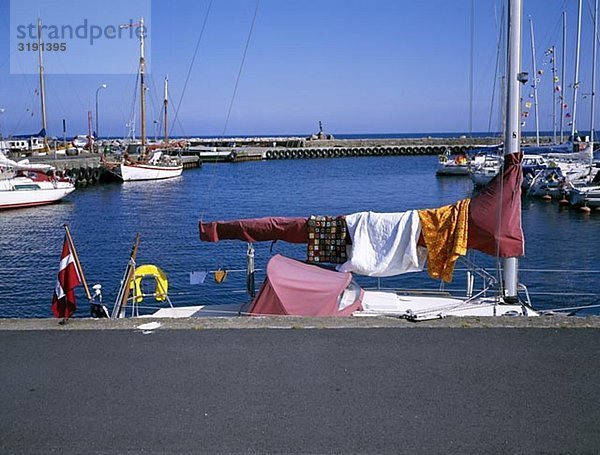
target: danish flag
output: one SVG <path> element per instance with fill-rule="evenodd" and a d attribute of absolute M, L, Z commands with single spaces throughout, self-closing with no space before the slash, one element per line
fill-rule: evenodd
<path fill-rule="evenodd" d="M 81 284 L 81 279 L 75 261 L 73 252 L 71 251 L 67 237 L 65 236 L 61 257 L 57 281 L 55 286 L 52 304 L 52 311 L 55 317 L 68 319 L 76 310 L 76 304 L 74 288 Z"/>

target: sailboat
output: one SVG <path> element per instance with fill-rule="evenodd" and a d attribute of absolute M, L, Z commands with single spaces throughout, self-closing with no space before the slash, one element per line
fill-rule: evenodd
<path fill-rule="evenodd" d="M 57 202 L 75 190 L 74 183 L 68 178 L 64 176 L 57 176 L 53 167 L 49 165 L 31 165 L 28 160 L 21 160 L 17 162 L 8 158 L 5 154 L 9 150 L 0 150 L 0 209 L 9 209 L 49 204 Z M 42 30 L 42 22 L 38 17 L 38 49 L 42 122 L 42 129 L 38 135 L 43 136 L 44 143 L 41 149 L 47 150 L 46 129 L 46 119 L 43 64 L 41 36 Z M 34 144 L 33 138 L 29 140 L 30 146 Z M 12 142 L 8 141 L 9 147 Z"/>
<path fill-rule="evenodd" d="M 267 265 L 267 277 L 246 313 L 253 315 L 269 314 L 315 316 L 363 316 L 390 315 L 416 321 L 453 316 L 538 316 L 525 292 L 524 299 L 519 292 L 527 289 L 518 281 L 518 257 L 524 254 L 524 240 L 521 225 L 521 190 L 522 174 L 520 144 L 520 93 L 519 70 L 521 54 L 521 0 L 510 0 L 506 124 L 503 169 L 477 196 L 444 207 L 387 214 L 364 212 L 337 217 L 275 217 L 208 222 L 201 220 L 199 224 L 201 241 L 238 240 L 248 242 L 248 264 L 253 264 L 253 243 L 263 241 L 283 241 L 307 244 L 308 264 L 276 254 Z M 447 280 L 452 278 L 453 263 L 458 257 L 469 266 L 464 255 L 468 247 L 502 259 L 502 279 L 498 280 L 482 269 L 470 267 L 467 273 L 467 288 L 464 295 L 456 296 L 446 292 L 383 291 L 363 289 L 354 282 L 352 273 L 373 276 L 391 276 L 422 270 L 424 248 L 427 256 L 429 275 Z M 332 262 L 335 255 L 344 262 L 334 270 L 320 267 L 321 262 Z M 474 276 L 480 276 L 487 283 L 481 291 L 473 292 Z M 248 266 L 249 283 L 253 282 L 253 267 Z"/>
<path fill-rule="evenodd" d="M 139 78 L 140 82 L 141 134 L 141 142 L 137 143 L 133 142 L 128 145 L 121 162 L 117 165 L 104 162 L 105 167 L 123 181 L 137 181 L 169 179 L 180 176 L 183 170 L 183 165 L 180 157 L 168 155 L 167 151 L 169 147 L 167 136 L 167 119 L 166 112 L 168 103 L 166 79 L 165 83 L 165 99 L 164 104 L 165 114 L 164 118 L 165 124 L 165 142 L 160 149 L 155 147 L 153 151 L 147 143 L 146 129 L 145 94 L 146 90 L 145 79 L 145 67 L 144 20 L 142 17 L 138 23 L 123 25 L 121 28 L 140 27 L 141 32 L 139 33 L 140 43 Z"/>

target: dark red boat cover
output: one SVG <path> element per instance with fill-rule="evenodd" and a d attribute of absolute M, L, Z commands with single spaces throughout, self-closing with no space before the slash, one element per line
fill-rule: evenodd
<path fill-rule="evenodd" d="M 292 243 L 307 243 L 308 235 L 308 231 L 307 218 L 295 217 L 264 217 L 266 218 L 247 219 L 227 221 L 209 222 L 200 222 L 200 240 L 210 242 L 217 242 L 221 240 L 240 240 L 249 242 L 270 241 L 281 240 Z"/>
<path fill-rule="evenodd" d="M 493 256 L 497 254 L 502 257 L 516 257 L 524 255 L 524 239 L 521 222 L 521 184 L 522 180 L 521 153 L 505 155 L 503 172 L 497 176 L 471 200 L 469 210 L 468 248 L 477 250 Z M 308 243 L 308 219 L 300 217 L 266 217 L 262 218 L 200 223 L 200 237 L 201 241 L 216 242 L 223 240 L 240 240 L 250 242 L 282 240 L 293 243 Z"/>
<path fill-rule="evenodd" d="M 497 254 L 501 257 L 518 257 L 524 254 L 524 240 L 521 221 L 521 192 L 522 172 L 521 163 L 522 153 L 505 155 L 503 172 L 499 174 L 471 200 L 469 209 L 468 248 L 478 250 L 493 256 Z"/>
<path fill-rule="evenodd" d="M 266 278 L 258 294 L 250 307 L 249 312 L 254 315 L 268 314 L 277 315 L 312 316 L 350 316 L 354 311 L 361 310 L 364 291 L 356 285 L 353 290 L 343 297 L 344 292 L 352 282 L 352 275 L 348 272 L 339 272 L 304 263 L 279 255 L 275 255 L 269 260 L 266 270 Z"/>

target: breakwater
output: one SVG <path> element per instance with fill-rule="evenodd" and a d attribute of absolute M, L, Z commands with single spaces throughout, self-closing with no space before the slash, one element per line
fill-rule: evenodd
<path fill-rule="evenodd" d="M 197 168 L 204 162 L 238 162 L 262 160 L 313 159 L 324 158 L 421 155 L 437 155 L 445 152 L 458 153 L 499 143 L 498 137 L 458 138 L 435 138 L 431 137 L 415 138 L 328 139 L 310 139 L 298 137 L 249 137 L 247 138 L 191 138 L 185 139 L 191 146 L 182 153 L 185 169 Z M 115 178 L 101 165 L 100 154 L 94 153 L 82 152 L 78 155 L 72 156 L 47 154 L 43 155 L 34 154 L 28 157 L 32 163 L 48 164 L 72 178 L 79 187 L 110 181 Z M 541 142 L 550 142 L 551 138 L 546 137 Z"/>

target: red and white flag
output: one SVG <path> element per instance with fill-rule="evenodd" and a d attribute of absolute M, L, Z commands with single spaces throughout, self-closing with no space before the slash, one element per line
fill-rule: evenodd
<path fill-rule="evenodd" d="M 52 311 L 55 317 L 60 318 L 68 318 L 76 311 L 76 304 L 74 288 L 81 284 L 81 279 L 75 261 L 74 255 L 70 248 L 67 237 L 65 236 L 61 257 L 58 275 L 52 303 Z"/>

